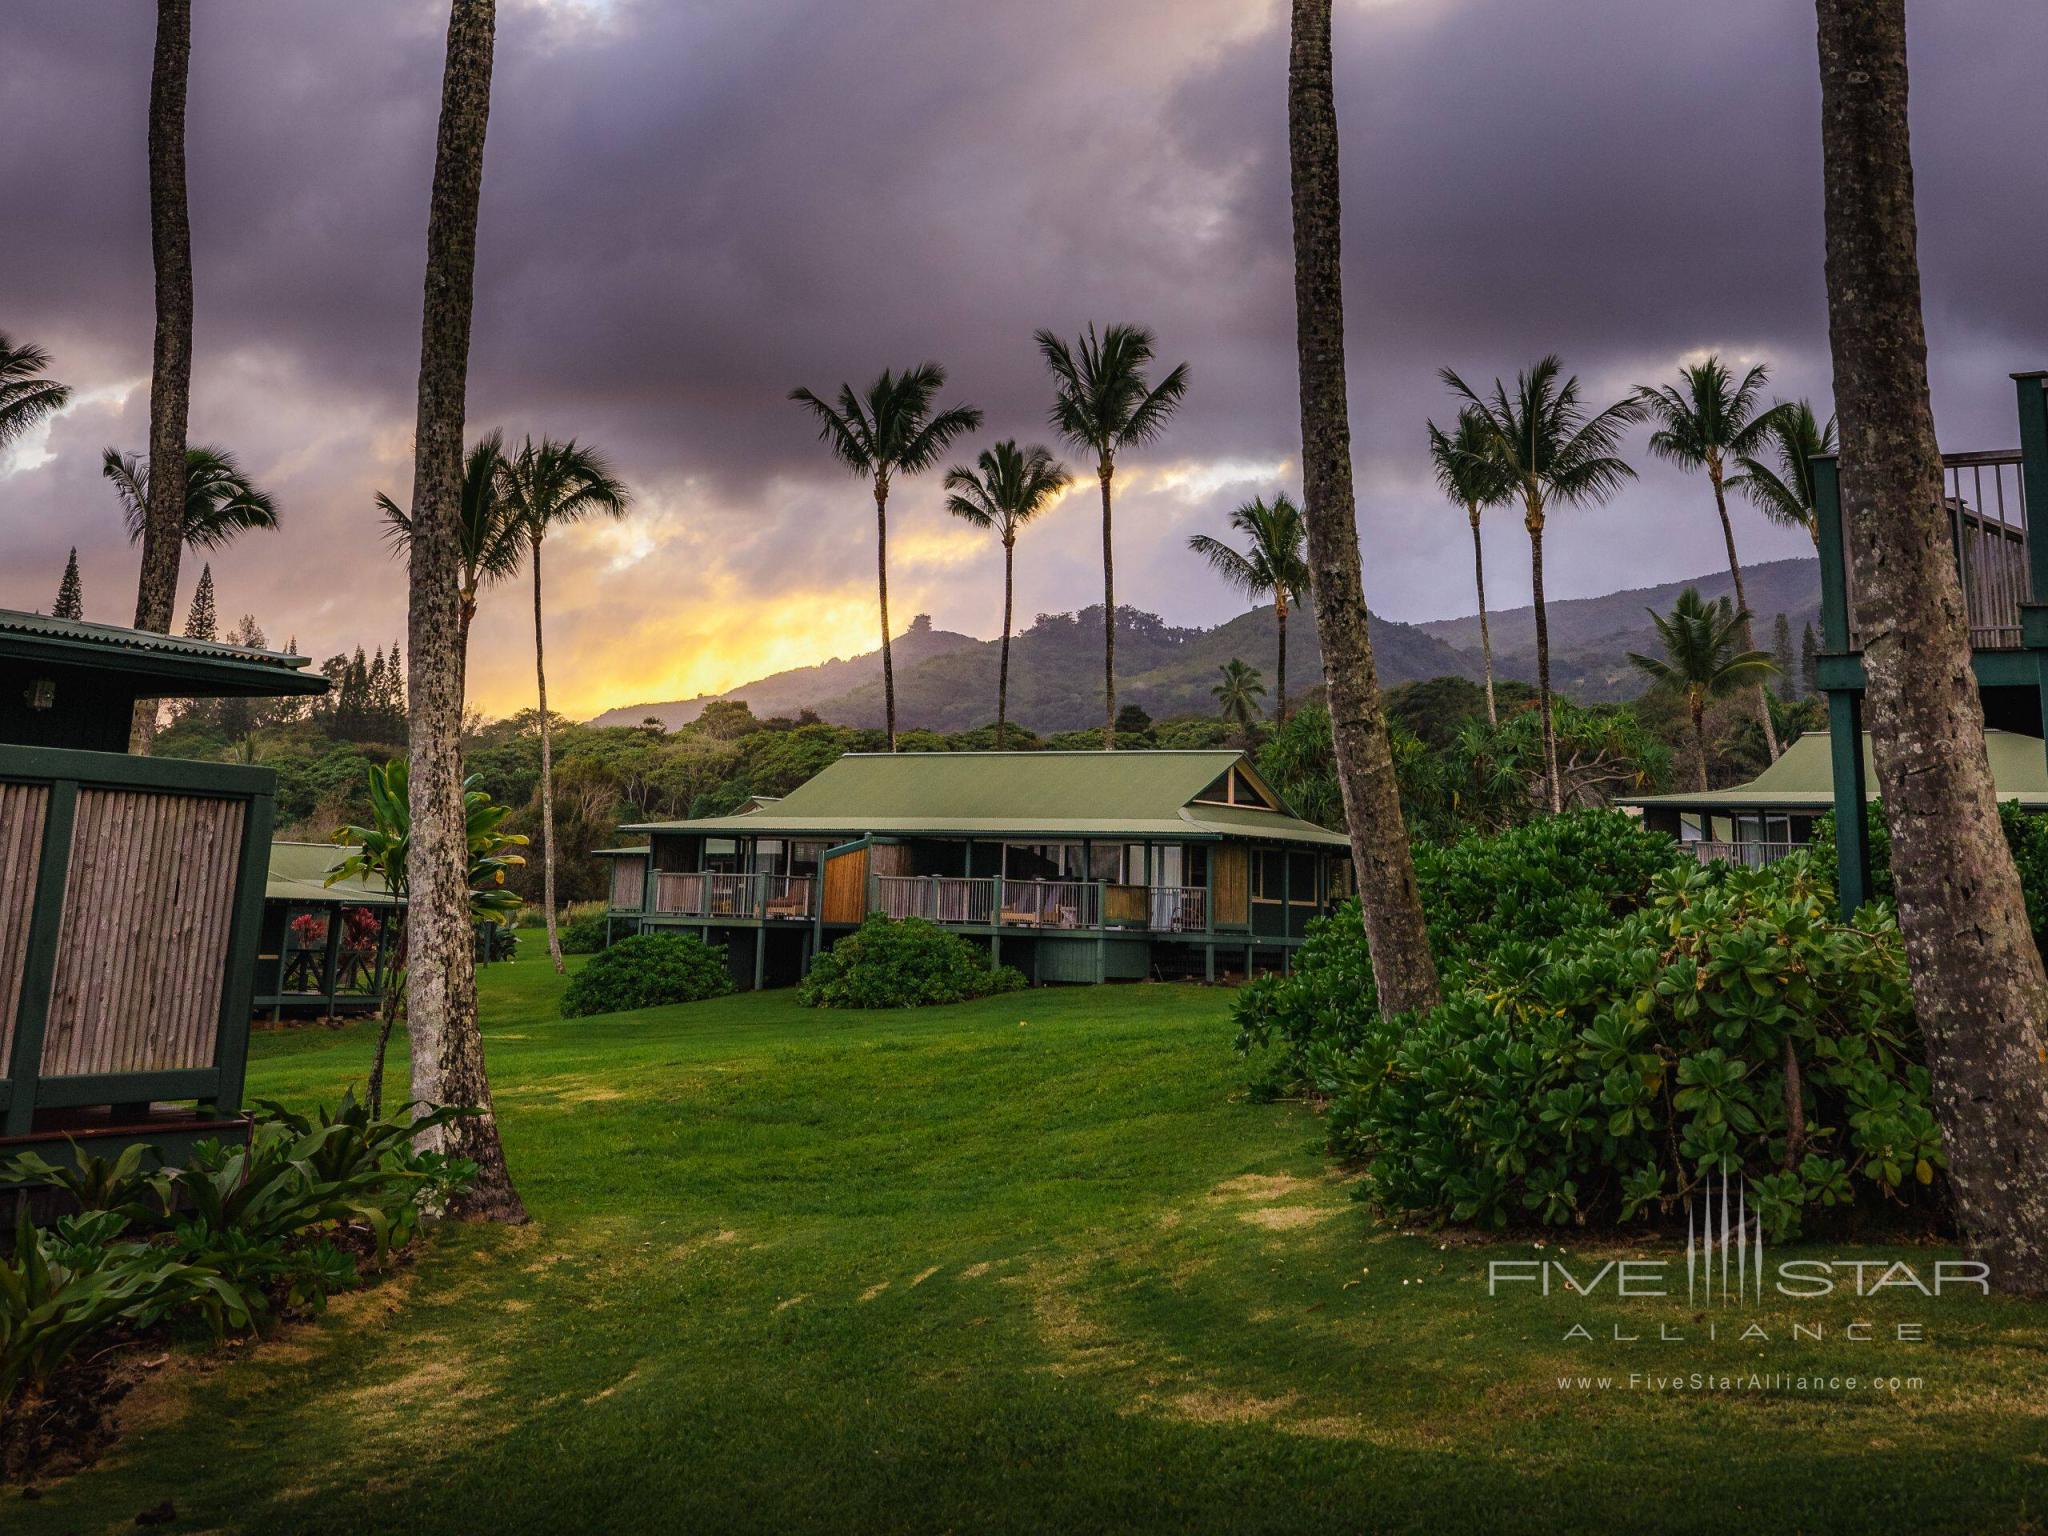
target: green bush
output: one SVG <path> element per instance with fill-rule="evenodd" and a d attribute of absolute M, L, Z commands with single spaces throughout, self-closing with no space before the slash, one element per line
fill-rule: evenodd
<path fill-rule="evenodd" d="M 1449 845 L 1415 844 L 1416 871 L 1433 950 L 1447 993 L 1470 963 L 1514 942 L 1537 943 L 1604 926 L 1643 903 L 1657 874 L 1694 863 L 1672 840 L 1615 811 L 1582 811 L 1540 819 L 1491 836 L 1471 836 Z M 1355 901 L 1311 925 L 1286 978 L 1266 977 L 1244 988 L 1235 1009 L 1240 1053 L 1274 1049 L 1266 1085 L 1277 1090 L 1306 1085 L 1327 1091 L 1342 1074 L 1344 1060 L 1378 1024 L 1373 978 L 1359 911 Z"/>
<path fill-rule="evenodd" d="M 560 929 L 561 948 L 565 954 L 598 954 L 607 948 L 610 925 L 606 916 L 600 912 L 577 917 Z"/>
<path fill-rule="evenodd" d="M 1349 1082 L 1331 1104 L 1333 1148 L 1369 1162 L 1365 1194 L 1387 1213 L 1500 1227 L 1521 1221 L 1602 1226 L 1670 1211 L 1705 1175 L 1738 1175 L 1773 1239 L 1796 1235 L 1805 1212 L 1864 1199 L 1939 1209 L 1935 1180 L 1944 1162 L 1913 1014 L 1902 941 L 1887 910 L 1873 906 L 1852 928 L 1831 921 L 1831 894 L 1802 857 L 1765 871 L 1670 869 L 1656 876 L 1649 905 L 1603 930 L 1577 933 L 1542 946 L 1512 941 L 1470 967 L 1442 1006 L 1423 1016 L 1376 1023 L 1346 1062 Z M 1803 1144 L 1788 1138 L 1790 1104 L 1803 1114 Z"/>
<path fill-rule="evenodd" d="M 561 1015 L 570 1018 L 698 1001 L 731 993 L 734 989 L 725 950 L 692 937 L 663 934 L 645 934 L 626 937 L 592 958 L 571 980 L 562 997 Z"/>
<path fill-rule="evenodd" d="M 2023 811 L 2015 800 L 1999 804 L 2000 821 L 2020 878 L 2024 904 L 2037 946 L 2048 958 L 2048 814 Z M 1866 807 L 1866 828 L 1872 892 L 1876 899 L 1891 901 L 1896 896 L 1890 857 L 1891 843 L 1887 816 L 1881 802 Z M 1833 885 L 1836 881 L 1838 857 L 1833 813 L 1817 821 L 1809 852 L 1814 868 Z"/>
<path fill-rule="evenodd" d="M 816 959 L 797 993 L 802 1005 L 838 1008 L 903 1008 L 956 1002 L 1026 987 L 1026 977 L 1011 967 L 992 967 L 981 951 L 963 938 L 922 919 L 892 920 L 877 914 Z"/>

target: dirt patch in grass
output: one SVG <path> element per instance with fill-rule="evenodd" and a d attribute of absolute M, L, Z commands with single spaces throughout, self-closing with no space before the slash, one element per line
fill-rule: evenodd
<path fill-rule="evenodd" d="M 1270 1206 L 1240 1213 L 1239 1220 L 1272 1231 L 1284 1231 L 1298 1229 L 1324 1221 L 1337 1213 L 1337 1207 L 1291 1206 Z"/>
<path fill-rule="evenodd" d="M 1272 1201 L 1296 1195 L 1315 1187 L 1314 1181 L 1285 1174 L 1245 1174 L 1217 1183 L 1208 1193 L 1211 1200 L 1254 1199 Z"/>
<path fill-rule="evenodd" d="M 1289 1393 L 1270 1398 L 1206 1388 L 1178 1394 L 1165 1400 L 1164 1405 L 1173 1416 L 1200 1423 L 1223 1424 L 1240 1424 L 1272 1421 L 1298 1402 L 1298 1393 Z"/>

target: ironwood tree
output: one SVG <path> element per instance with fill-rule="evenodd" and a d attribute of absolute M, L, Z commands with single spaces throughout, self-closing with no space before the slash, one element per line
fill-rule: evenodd
<path fill-rule="evenodd" d="M 414 1099 L 432 1104 L 460 1104 L 477 1112 L 423 1133 L 421 1142 L 477 1164 L 479 1177 L 455 1206 L 459 1214 L 519 1222 L 527 1216 L 504 1163 L 478 1022 L 460 739 L 463 694 L 461 624 L 463 432 L 479 206 L 495 32 L 495 0 L 452 0 L 428 226 L 409 553 L 409 726 L 411 845 L 407 856 L 409 981 L 408 1014 Z"/>
<path fill-rule="evenodd" d="M 1908 62 L 1904 0 L 1817 0 L 1829 323 L 1840 446 L 1840 504 L 1854 568 L 1874 764 L 1890 827 L 1896 902 L 1960 1224 L 2000 1290 L 2027 1295 L 2048 1292 L 2048 985 L 2025 913 L 2021 886 L 1997 810 L 1961 589 L 1943 503 L 1942 467 L 1929 398 L 1908 121 Z"/>
<path fill-rule="evenodd" d="M 1389 1016 L 1438 1004 L 1440 991 L 1415 875 L 1368 630 L 1354 502 L 1345 364 L 1338 149 L 1331 55 L 1331 0 L 1293 0 L 1289 78 L 1289 128 L 1306 531 L 1311 590 L 1322 655 L 1337 770 L 1380 1009 Z"/>

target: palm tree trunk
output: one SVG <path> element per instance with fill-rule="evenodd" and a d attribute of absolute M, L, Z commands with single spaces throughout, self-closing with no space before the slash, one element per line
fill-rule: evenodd
<path fill-rule="evenodd" d="M 1007 685 L 1011 631 L 1013 620 L 1013 579 L 1014 539 L 1006 538 L 1003 545 L 1005 575 L 1003 625 L 999 667 L 998 710 L 996 747 L 999 752 L 1007 749 Z"/>
<path fill-rule="evenodd" d="M 888 613 L 886 502 L 887 496 L 886 478 L 878 474 L 875 483 L 875 497 L 878 525 L 878 582 L 887 743 L 889 752 L 894 753 L 897 748 L 896 714 L 890 627 Z"/>
<path fill-rule="evenodd" d="M 1345 365 L 1338 151 L 1330 45 L 1332 0 L 1293 0 L 1289 78 L 1289 128 L 1306 536 L 1317 634 L 1321 645 L 1336 764 L 1380 1011 L 1389 1016 L 1437 1005 L 1441 993 L 1415 876 L 1370 640 L 1355 516 Z"/>
<path fill-rule="evenodd" d="M 411 835 L 407 866 L 408 1027 L 412 1045 L 412 1097 L 432 1104 L 465 1104 L 478 1112 L 421 1135 L 422 1146 L 476 1162 L 478 1178 L 454 1206 L 460 1215 L 523 1222 L 526 1213 L 509 1178 L 499 1138 L 478 1024 L 460 741 L 463 698 L 458 656 L 462 450 L 477 222 L 495 26 L 495 0 L 452 0 L 428 232 L 412 506 L 416 519 L 409 566 L 408 679 Z"/>
<path fill-rule="evenodd" d="M 1557 815 L 1562 809 L 1551 687 L 1547 611 L 1544 597 L 1542 548 L 1543 524 L 1541 511 L 1529 512 L 1526 523 L 1531 542 L 1533 607 L 1538 667 L 1539 717 L 1547 799 L 1552 813 Z"/>
<path fill-rule="evenodd" d="M 466 704 L 466 664 L 470 631 L 478 606 L 476 592 L 473 586 L 465 585 L 460 589 L 459 596 L 458 683 L 462 691 L 461 696 Z"/>
<path fill-rule="evenodd" d="M 1696 790 L 1703 795 L 1709 790 L 1707 759 L 1707 740 L 1704 723 L 1705 708 L 1703 699 L 1695 697 L 1688 699 L 1689 713 L 1694 736 L 1696 755 Z"/>
<path fill-rule="evenodd" d="M 1890 824 L 1897 909 L 1960 1224 L 1998 1289 L 2022 1294 L 2048 1293 L 2048 988 L 1995 802 L 1960 587 L 1944 511 L 1942 474 L 1927 382 L 1907 110 L 1908 80 L 1904 0 L 1818 0 L 1830 337 L 1839 425 L 1841 506 L 1850 525 L 1874 762 Z"/>
<path fill-rule="evenodd" d="M 1479 507 L 1473 506 L 1470 512 L 1475 558 L 1475 577 L 1481 638 L 1486 707 L 1489 726 L 1497 726 L 1498 722 L 1488 616 L 1484 589 L 1482 540 Z"/>
<path fill-rule="evenodd" d="M 1102 534 L 1105 583 L 1105 702 L 1104 751 L 1112 751 L 1116 749 L 1115 730 L 1116 708 L 1114 673 L 1116 615 L 1112 535 L 1112 495 L 1113 463 L 1105 454 L 1100 464 L 1099 475 L 1102 510 Z"/>
<path fill-rule="evenodd" d="M 540 753 L 540 803 L 542 838 L 543 914 L 550 958 L 558 975 L 566 973 L 560 941 L 556 903 L 556 849 L 552 784 L 551 726 L 545 685 L 542 586 L 542 538 L 537 529 L 531 543 L 538 725 Z"/>
<path fill-rule="evenodd" d="M 1276 725 L 1284 725 L 1287 717 L 1287 611 L 1285 589 L 1275 588 L 1276 621 L 1278 630 Z"/>
<path fill-rule="evenodd" d="M 148 175 L 156 315 L 151 378 L 148 498 L 145 507 L 135 627 L 168 634 L 172 625 L 180 561 L 187 478 L 186 448 L 194 303 L 185 160 L 185 125 L 191 25 L 191 0 L 159 0 L 148 118 Z M 157 701 L 138 700 L 131 733 L 144 748 L 154 735 Z"/>
<path fill-rule="evenodd" d="M 1752 626 L 1730 517 L 1728 513 L 1720 468 L 1716 465 L 1709 469 L 1718 514 L 1722 525 L 1737 608 L 1742 615 L 1742 643 L 1745 650 L 1755 650 Z M 1763 732 L 1769 757 L 1774 762 L 1779 755 L 1779 748 L 1763 685 L 1759 682 L 1753 689 L 1753 701 Z"/>

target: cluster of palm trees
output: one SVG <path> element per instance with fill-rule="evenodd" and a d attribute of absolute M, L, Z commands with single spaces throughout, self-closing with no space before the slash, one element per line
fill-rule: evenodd
<path fill-rule="evenodd" d="M 1144 327 L 1114 323 L 1099 333 L 1092 322 L 1073 344 L 1045 329 L 1033 337 L 1054 384 L 1048 422 L 1064 443 L 1094 460 L 1101 498 L 1104 585 L 1105 751 L 1116 745 L 1113 481 L 1121 453 L 1157 439 L 1186 395 L 1191 372 L 1184 362 L 1152 382 L 1157 339 Z M 899 373 L 886 369 L 862 392 L 842 383 L 834 401 L 799 387 L 788 398 L 806 408 L 818 422 L 820 439 L 843 466 L 870 484 L 877 519 L 877 565 L 886 730 L 891 752 L 897 744 L 893 658 L 888 613 L 887 502 L 894 481 L 934 468 L 954 442 L 981 427 L 984 413 L 972 406 L 935 407 L 947 376 L 942 366 L 929 361 Z M 998 746 L 1007 742 L 1007 687 L 1015 539 L 1021 527 L 1059 499 L 1072 479 L 1047 446 L 1007 439 L 979 455 L 975 467 L 956 465 L 945 475 L 949 511 L 974 525 L 997 533 L 1004 551 L 1005 603 L 998 685 Z"/>
<path fill-rule="evenodd" d="M 1551 509 L 1605 503 L 1636 473 L 1620 453 L 1624 432 L 1639 422 L 1655 423 L 1648 443 L 1653 454 L 1709 478 L 1734 588 L 1731 640 L 1744 655 L 1756 649 L 1726 490 L 1738 487 L 1774 521 L 1805 528 L 1818 542 L 1810 459 L 1834 449 L 1834 423 L 1822 426 L 1806 400 L 1760 405 L 1769 369 L 1756 364 L 1739 381 L 1717 355 L 1681 368 L 1676 384 L 1642 385 L 1625 398 L 1594 412 L 1584 403 L 1579 382 L 1552 354 L 1518 375 L 1512 389 L 1498 378 L 1484 395 L 1447 367 L 1440 375 L 1460 407 L 1453 431 L 1426 424 L 1433 468 L 1446 497 L 1464 512 L 1472 529 L 1488 716 L 1496 719 L 1492 659 L 1484 586 L 1482 514 L 1494 506 L 1519 506 L 1530 545 L 1545 794 L 1553 811 L 1561 809 L 1549 666 L 1549 640 L 1544 588 L 1543 541 Z M 1732 688 L 1749 693 L 1771 758 L 1780 750 L 1762 684 L 1771 668 L 1739 667 Z"/>
<path fill-rule="evenodd" d="M 465 679 L 469 635 L 482 589 L 516 576 L 522 562 L 531 559 L 542 838 L 543 912 L 551 959 L 558 973 L 564 969 L 555 900 L 556 854 L 550 721 L 546 687 L 543 609 L 542 551 L 549 532 L 592 518 L 620 518 L 630 508 L 631 494 L 601 452 L 577 441 L 527 437 L 516 450 L 507 451 L 502 431 L 492 431 L 475 442 L 464 458 L 458 510 L 458 624 L 454 661 L 457 679 Z M 416 532 L 415 516 L 381 491 L 374 498 L 393 549 L 410 556 Z"/>

